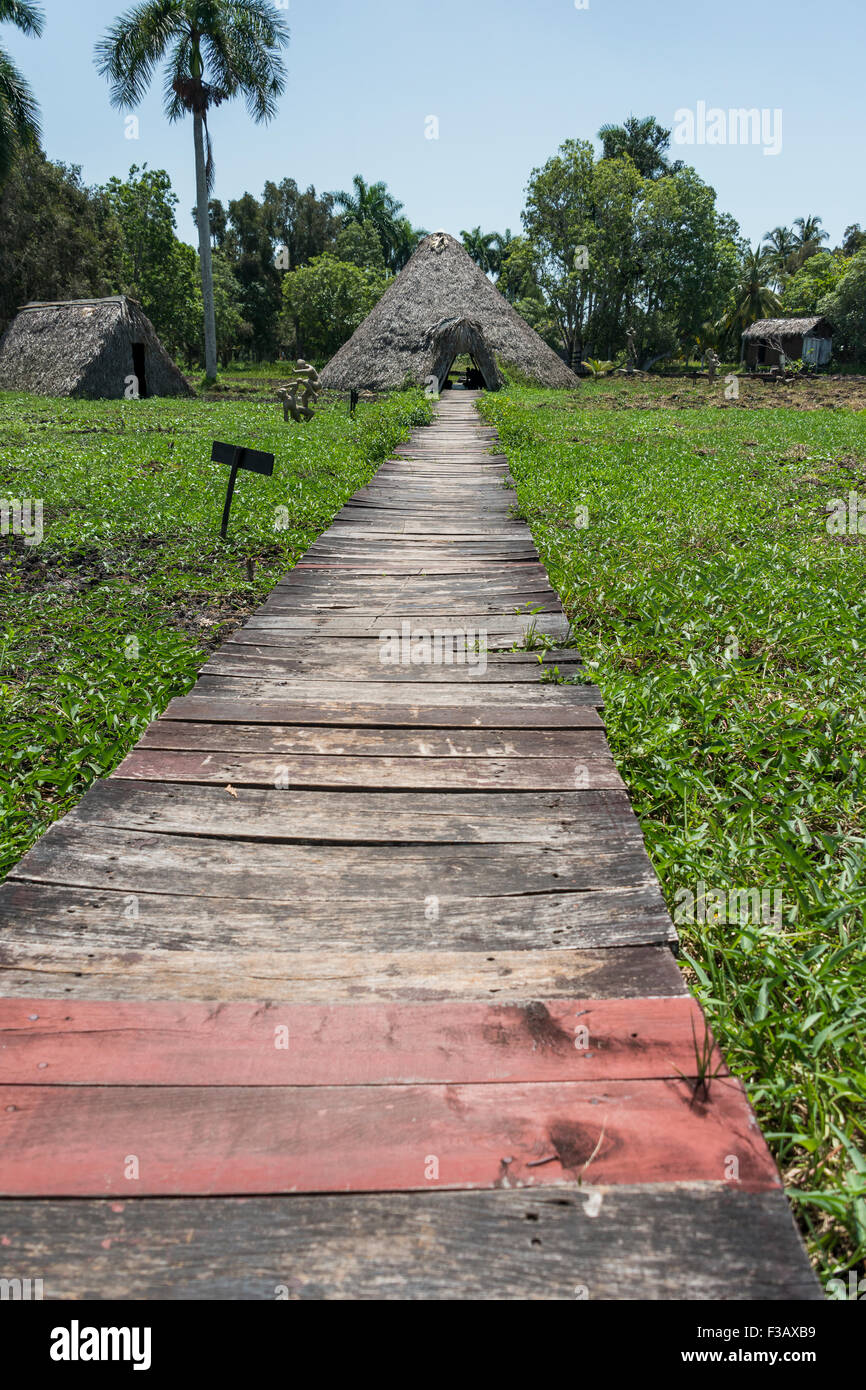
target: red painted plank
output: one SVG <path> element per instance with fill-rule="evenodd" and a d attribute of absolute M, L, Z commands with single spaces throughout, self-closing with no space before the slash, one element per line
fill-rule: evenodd
<path fill-rule="evenodd" d="M 0 1083 L 11 1084 L 301 1086 L 672 1078 L 695 1073 L 695 1042 L 703 1043 L 705 1024 L 698 1004 L 689 997 L 535 1002 L 528 1004 L 449 1003 L 298 1005 L 101 1002 L 24 999 L 0 999 Z M 724 1068 L 716 1051 L 710 1069 Z"/>
<path fill-rule="evenodd" d="M 684 1080 L 387 1087 L 0 1087 L 0 1196 L 190 1195 L 398 1190 L 564 1184 L 580 1180 L 599 1184 L 721 1181 L 735 1173 L 737 1188 L 778 1189 L 780 1180 L 738 1080 L 716 1078 L 706 1101 Z"/>

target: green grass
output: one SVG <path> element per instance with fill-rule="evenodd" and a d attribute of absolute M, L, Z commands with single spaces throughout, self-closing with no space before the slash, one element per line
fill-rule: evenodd
<path fill-rule="evenodd" d="M 6 873 L 50 822 L 76 804 L 91 781 L 109 773 L 171 697 L 190 688 L 209 648 L 259 603 L 414 424 L 430 420 L 430 404 L 419 390 L 360 407 L 352 420 L 344 402 L 326 401 L 307 425 L 284 424 L 281 407 L 268 401 L 153 400 L 95 403 L 0 395 L 0 498 L 44 499 L 44 541 L 28 548 L 22 537 L 0 537 L 0 873 Z M 229 469 L 209 461 L 214 439 L 247 444 L 276 454 L 275 476 L 239 475 L 226 543 L 218 536 Z"/>
<path fill-rule="evenodd" d="M 516 387 L 483 399 L 482 412 L 499 429 L 517 486 L 518 503 L 574 625 L 574 638 L 604 694 L 610 741 L 672 911 L 686 903 L 679 890 L 758 888 L 782 892 L 781 921 L 679 920 L 684 963 L 735 1074 L 741 1076 L 782 1171 L 817 1265 L 825 1276 L 853 1266 L 866 1255 L 866 1062 L 866 955 L 865 950 L 866 536 L 830 536 L 824 507 L 858 488 L 866 517 L 866 412 L 842 409 L 707 409 L 706 383 L 672 409 L 668 397 L 675 384 L 602 381 L 568 395 Z"/>

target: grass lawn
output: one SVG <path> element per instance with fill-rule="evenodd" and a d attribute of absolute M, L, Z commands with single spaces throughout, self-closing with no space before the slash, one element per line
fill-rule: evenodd
<path fill-rule="evenodd" d="M 609 737 L 683 942 L 683 961 L 734 1072 L 742 1077 L 782 1171 L 818 1267 L 826 1275 L 853 1266 L 866 1255 L 866 956 L 864 952 L 866 763 L 866 534 L 828 534 L 826 507 L 858 490 L 866 533 L 866 404 L 862 382 L 841 395 L 860 409 L 833 405 L 832 382 L 783 388 L 745 384 L 739 403 L 724 401 L 724 384 L 613 380 L 585 382 L 575 394 L 517 387 L 483 399 L 482 412 L 499 429 L 517 486 L 518 504 L 573 622 L 574 639 L 604 694 Z M 757 905 L 752 889 L 765 891 L 768 921 Z"/>
<path fill-rule="evenodd" d="M 0 498 L 43 500 L 44 541 L 28 547 L 23 536 L 0 536 L 0 877 L 18 860 L 48 824 L 76 804 L 92 780 L 108 774 L 170 698 L 190 688 L 208 651 L 247 615 L 326 527 L 348 496 L 366 481 L 412 425 L 431 418 L 421 390 L 359 406 L 353 421 L 343 401 L 326 402 L 309 424 L 287 424 L 267 390 L 251 388 L 249 398 L 96 402 L 46 399 L 16 394 L 0 395 Z M 214 439 L 243 443 L 277 454 L 274 476 L 239 475 L 227 542 L 218 537 L 229 469 L 209 461 Z"/>

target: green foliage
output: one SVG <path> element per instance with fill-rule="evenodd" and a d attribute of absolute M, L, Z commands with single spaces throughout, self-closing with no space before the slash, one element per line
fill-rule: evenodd
<path fill-rule="evenodd" d="M 16 160 L 23 153 L 38 150 L 41 135 L 38 106 L 27 82 L 4 49 L 0 48 L 0 187 L 5 182 Z M 10 22 L 27 35 L 42 36 L 44 25 L 44 16 L 41 6 L 26 0 L 0 0 L 0 23 Z"/>
<path fill-rule="evenodd" d="M 643 178 L 628 154 L 597 161 L 590 142 L 568 140 L 543 167 L 532 171 L 523 222 L 532 257 L 521 252 L 514 269 L 528 271 L 531 262 L 535 280 L 558 324 L 560 339 L 574 365 L 585 356 L 612 357 L 625 346 L 628 327 L 634 327 L 639 361 L 649 363 L 690 341 L 707 318 L 720 315 L 736 276 L 737 249 L 735 224 L 716 211 L 714 191 L 700 180 L 694 170 L 677 165 Z"/>
<path fill-rule="evenodd" d="M 372 224 L 378 234 L 386 266 L 395 273 L 404 266 L 426 232 L 413 228 L 407 219 L 401 216 L 403 205 L 390 192 L 383 181 L 368 184 L 359 173 L 353 179 L 353 191 L 339 191 L 332 195 L 335 205 L 341 209 L 343 226 L 353 223 Z"/>
<path fill-rule="evenodd" d="M 386 273 L 385 260 L 379 235 L 372 222 L 351 222 L 341 229 L 336 238 L 336 255 L 338 259 L 351 263 L 363 270 L 370 272 L 379 280 L 384 280 Z"/>
<path fill-rule="evenodd" d="M 32 300 L 54 300 L 103 296 L 113 292 L 120 278 L 120 230 L 103 196 L 83 186 L 79 168 L 48 161 L 40 152 L 22 154 L 0 193 L 0 333 L 9 325 L 20 305 Z"/>
<path fill-rule="evenodd" d="M 285 310 L 284 339 L 293 351 L 307 357 L 311 355 L 329 358 L 351 335 L 384 292 L 386 281 L 373 273 L 326 253 L 285 276 L 283 289 Z"/>
<path fill-rule="evenodd" d="M 742 256 L 726 310 L 719 323 L 724 344 L 739 355 L 742 332 L 757 320 L 779 316 L 781 307 L 779 297 L 771 287 L 775 272 L 775 263 L 772 253 L 761 247 L 753 249 L 747 247 Z"/>
<path fill-rule="evenodd" d="M 785 284 L 781 298 L 781 308 L 785 315 L 813 315 L 817 313 L 820 300 L 835 290 L 846 271 L 849 261 L 836 253 L 822 251 L 808 258 L 803 265 Z"/>
<path fill-rule="evenodd" d="M 324 400 L 303 430 L 285 426 L 280 408 L 262 395 L 240 403 L 163 400 L 108 402 L 59 401 L 9 394 L 0 397 L 0 426 L 6 446 L 0 464 L 0 496 L 44 498 L 45 541 L 29 548 L 12 535 L 0 540 L 0 872 L 14 864 L 49 823 L 77 803 L 90 781 L 108 775 L 168 700 L 190 688 L 209 648 L 245 619 L 413 425 L 430 421 L 430 402 L 419 389 L 359 407 L 353 420 L 342 402 Z M 272 479 L 246 474 L 238 480 L 227 543 L 218 538 L 228 470 L 209 461 L 213 437 L 243 440 L 277 455 Z"/>
<path fill-rule="evenodd" d="M 170 177 L 164 170 L 148 170 L 146 165 L 141 169 L 133 165 L 125 182 L 114 176 L 102 190 L 108 207 L 120 231 L 120 266 L 116 289 L 138 300 L 169 352 L 175 354 L 198 345 L 201 334 L 202 305 L 197 255 L 190 246 L 179 241 L 175 233 L 175 209 L 179 200 L 172 191 Z"/>
<path fill-rule="evenodd" d="M 660 126 L 652 116 L 641 119 L 630 115 L 621 125 L 611 124 L 602 125 L 597 137 L 602 141 L 604 159 L 609 160 L 628 156 L 643 178 L 652 179 L 671 171 L 671 166 L 666 156 L 670 145 L 671 131 Z"/>
<path fill-rule="evenodd" d="M 825 508 L 866 474 L 866 420 L 854 410 L 702 409 L 609 409 L 651 403 L 663 384 L 621 382 L 583 382 L 577 395 L 514 389 L 483 397 L 482 412 L 499 429 L 517 486 L 518 501 L 574 626 L 574 641 L 604 694 L 607 731 L 672 912 L 682 889 L 775 887 L 782 892 L 782 924 L 680 922 L 685 962 L 734 1073 L 744 1078 L 820 1265 L 832 1272 L 866 1255 L 866 1142 L 864 1044 L 866 1040 L 866 774 L 866 664 L 866 544 L 863 536 L 828 535 Z M 575 524 L 577 507 L 588 508 L 589 526 Z M 692 388 L 697 406 L 707 388 Z"/>
<path fill-rule="evenodd" d="M 215 315 L 218 341 L 223 369 L 227 368 L 236 349 L 248 348 L 254 339 L 254 327 L 244 319 L 242 308 L 242 290 L 226 257 L 216 250 L 213 256 L 213 272 Z"/>
<path fill-rule="evenodd" d="M 819 301 L 818 311 L 832 323 L 836 331 L 833 350 L 857 362 L 866 362 L 866 247 L 847 263 L 845 273 L 833 292 Z"/>

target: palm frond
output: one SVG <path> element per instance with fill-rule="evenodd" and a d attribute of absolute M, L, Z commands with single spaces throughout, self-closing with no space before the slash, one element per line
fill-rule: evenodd
<path fill-rule="evenodd" d="M 287 80 L 281 51 L 289 42 L 288 25 L 268 0 L 223 0 L 217 7 L 216 21 L 203 33 L 202 46 L 208 65 L 208 75 L 216 86 L 230 95 L 243 95 L 249 115 L 258 123 L 268 122 L 276 113 L 278 100 L 285 90 Z"/>
<path fill-rule="evenodd" d="M 23 34 L 30 36 L 41 37 L 43 33 L 45 24 L 45 16 L 40 6 L 28 0 L 0 0 L 0 23 L 7 22 L 14 24 Z"/>
<path fill-rule="evenodd" d="M 166 54 L 172 40 L 181 41 L 190 33 L 183 0 L 144 0 L 119 17 L 95 47 L 96 70 L 111 83 L 111 102 L 116 108 L 125 109 L 138 105 L 151 84 L 155 70 Z"/>

